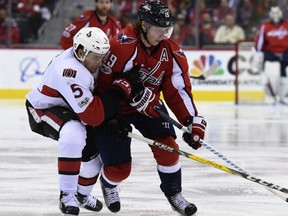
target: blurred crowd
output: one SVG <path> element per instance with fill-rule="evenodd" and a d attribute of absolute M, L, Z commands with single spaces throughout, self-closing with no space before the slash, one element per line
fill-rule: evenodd
<path fill-rule="evenodd" d="M 240 40 L 254 40 L 259 25 L 268 18 L 268 13 L 271 6 L 279 5 L 283 12 L 285 20 L 288 14 L 287 5 L 288 7 L 288 0 L 163 0 L 170 8 L 175 18 L 174 27 L 172 38 L 179 44 L 183 46 L 196 46 L 201 47 L 209 45 L 222 44 L 233 44 Z M 52 17 L 55 6 L 59 0 L 0 0 L 0 44 L 15 43 L 34 43 L 38 38 L 38 31 L 40 27 Z M 134 23 L 137 18 L 137 9 L 143 1 L 129 0 L 113 0 L 113 7 L 111 13 L 114 16 L 121 22 L 122 27 Z M 70 7 L 77 7 L 81 8 L 83 1 L 74 0 Z"/>
<path fill-rule="evenodd" d="M 50 19 L 53 13 L 57 0 L 0 0 L 0 44 L 4 45 L 10 43 L 14 44 L 17 43 L 31 43 L 38 39 L 38 31 L 42 24 Z"/>

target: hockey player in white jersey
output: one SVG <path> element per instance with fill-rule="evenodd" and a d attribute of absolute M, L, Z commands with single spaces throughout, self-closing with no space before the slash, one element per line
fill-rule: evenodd
<path fill-rule="evenodd" d="M 79 215 L 79 207 L 83 207 L 89 210 L 98 211 L 102 210 L 102 203 L 93 196 L 89 194 L 97 180 L 99 171 L 102 164 L 98 156 L 98 152 L 91 134 L 93 126 L 101 124 L 105 119 L 110 118 L 118 111 L 121 102 L 127 99 L 139 85 L 139 71 L 135 68 L 121 76 L 116 78 L 111 89 L 102 95 L 97 95 L 93 92 L 94 86 L 97 82 L 98 70 L 102 65 L 102 61 L 110 47 L 109 40 L 103 31 L 95 27 L 83 28 L 75 35 L 73 41 L 73 47 L 66 50 L 52 60 L 45 71 L 41 82 L 38 87 L 29 92 L 26 97 L 26 106 L 31 130 L 46 137 L 57 140 L 59 149 L 58 158 L 59 187 L 60 191 L 60 204 L 59 208 L 64 215 Z"/>

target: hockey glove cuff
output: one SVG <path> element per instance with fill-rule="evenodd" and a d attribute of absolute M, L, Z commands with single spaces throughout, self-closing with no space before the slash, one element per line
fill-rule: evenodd
<path fill-rule="evenodd" d="M 158 118 L 159 116 L 159 115 L 154 108 L 156 107 L 154 106 L 159 106 L 159 107 L 163 105 L 161 101 L 158 96 L 153 93 L 149 88 L 146 87 L 141 91 L 134 97 L 132 99 L 130 103 L 130 105 L 136 109 L 139 112 L 149 117 L 154 118 Z"/>
<path fill-rule="evenodd" d="M 187 125 L 187 127 L 189 131 L 189 133 L 187 132 L 183 133 L 182 137 L 185 142 L 194 149 L 196 150 L 201 147 L 200 141 L 201 139 L 203 140 L 205 136 L 205 131 L 207 124 L 203 117 L 201 116 L 196 116 L 192 117 L 192 116 L 185 121 L 184 125 Z"/>
<path fill-rule="evenodd" d="M 128 99 L 130 95 L 133 95 L 138 92 L 143 88 L 141 83 L 140 76 L 140 67 L 138 66 L 134 66 L 133 68 L 128 71 L 121 73 L 115 75 L 115 79 L 113 85 L 116 86 L 120 87 L 120 88 L 122 91 L 125 99 Z"/>

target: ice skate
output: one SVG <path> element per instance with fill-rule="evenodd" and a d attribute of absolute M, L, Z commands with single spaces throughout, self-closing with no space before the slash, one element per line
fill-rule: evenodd
<path fill-rule="evenodd" d="M 60 193 L 60 197 L 59 208 L 62 213 L 66 216 L 79 215 L 79 204 L 75 194 L 73 193 L 68 193 L 68 194 L 61 191 Z"/>
<path fill-rule="evenodd" d="M 185 216 L 190 216 L 197 212 L 197 207 L 193 204 L 189 202 L 185 199 L 181 193 L 179 193 L 173 196 L 166 196 L 173 210 L 178 212 L 180 215 Z"/>
<path fill-rule="evenodd" d="M 120 211 L 121 206 L 120 201 L 118 189 L 117 187 L 109 188 L 105 187 L 102 182 L 100 180 L 101 186 L 102 191 L 106 206 L 107 206 L 110 211 L 115 213 L 119 211 Z"/>
<path fill-rule="evenodd" d="M 103 208 L 103 204 L 95 197 L 91 195 L 86 196 L 79 193 L 78 192 L 77 197 L 78 201 L 80 205 L 80 207 L 82 207 L 88 210 L 93 211 L 99 212 Z"/>

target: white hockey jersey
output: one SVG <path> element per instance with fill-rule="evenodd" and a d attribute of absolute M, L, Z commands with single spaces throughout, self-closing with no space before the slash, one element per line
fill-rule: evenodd
<path fill-rule="evenodd" d="M 35 109 L 46 109 L 51 107 L 60 106 L 67 107 L 74 111 L 85 124 L 95 126 L 100 124 L 104 119 L 104 111 L 102 103 L 99 97 L 91 95 L 94 87 L 94 77 L 74 56 L 72 48 L 69 48 L 54 58 L 47 67 L 43 75 L 41 83 L 34 89 L 26 95 L 27 100 L 30 102 Z M 96 71 L 95 77 L 97 77 L 98 71 Z"/>

